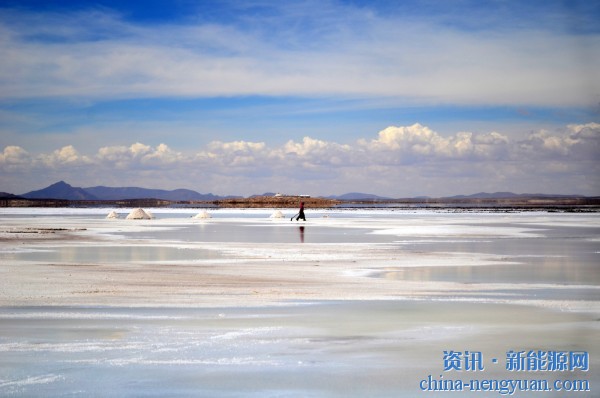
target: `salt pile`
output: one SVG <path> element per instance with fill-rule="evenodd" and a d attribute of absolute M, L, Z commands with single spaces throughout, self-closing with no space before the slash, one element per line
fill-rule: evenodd
<path fill-rule="evenodd" d="M 152 217 L 142 209 L 141 208 L 137 208 L 137 209 L 132 210 L 126 218 L 127 219 L 151 219 Z"/>
<path fill-rule="evenodd" d="M 213 217 L 205 210 L 195 216 L 193 217 L 196 219 L 207 219 Z"/>
<path fill-rule="evenodd" d="M 116 219 L 120 218 L 119 214 L 115 211 L 111 211 L 106 217 L 106 219 Z"/>
<path fill-rule="evenodd" d="M 270 217 L 271 218 L 284 218 L 284 216 L 282 212 L 278 210 L 274 212 Z"/>

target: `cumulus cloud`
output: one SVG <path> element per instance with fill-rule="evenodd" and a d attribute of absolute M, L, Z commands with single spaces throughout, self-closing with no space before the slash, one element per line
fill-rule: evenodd
<path fill-rule="evenodd" d="M 234 194 L 250 194 L 260 192 L 259 186 L 266 191 L 286 187 L 298 190 L 297 186 L 308 187 L 317 194 L 354 191 L 360 188 L 366 191 L 397 196 L 417 194 L 433 195 L 488 190 L 538 191 L 542 192 L 600 194 L 600 184 L 598 180 L 600 151 L 600 123 L 591 123 L 583 125 L 570 125 L 553 132 L 543 130 L 530 132 L 524 139 L 512 139 L 498 132 L 483 133 L 461 132 L 445 136 L 424 125 L 391 126 L 381 131 L 372 139 L 361 139 L 350 145 L 306 137 L 298 142 L 292 140 L 278 146 L 270 146 L 263 142 L 239 141 L 213 141 L 204 148 L 184 153 L 175 151 L 164 143 L 154 147 L 139 142 L 128 146 L 110 146 L 99 148 L 95 155 L 82 155 L 72 146 L 66 146 L 49 153 L 32 155 L 21 147 L 7 146 L 0 155 L 0 170 L 8 176 L 27 171 L 61 170 L 64 174 L 59 178 L 69 180 L 67 175 L 82 174 L 90 176 L 109 175 L 121 185 L 141 183 L 124 180 L 136 176 L 147 179 L 150 171 L 154 182 L 158 180 L 172 188 L 184 187 L 200 189 L 193 184 L 203 184 L 204 190 Z"/>
<path fill-rule="evenodd" d="M 568 125 L 564 131 L 554 133 L 544 130 L 531 132 L 525 140 L 519 142 L 520 149 L 529 155 L 543 158 L 556 157 L 571 158 L 581 160 L 597 160 L 600 153 L 600 124 L 596 123 L 591 123 L 583 125 Z"/>
<path fill-rule="evenodd" d="M 419 160 L 432 159 L 495 159 L 507 154 L 509 142 L 508 137 L 496 132 L 485 134 L 477 134 L 469 132 L 459 132 L 452 136 L 445 137 L 425 126 L 417 123 L 413 125 L 399 127 L 391 126 L 379 132 L 378 137 L 370 141 L 360 140 L 359 145 L 365 148 L 370 152 L 381 153 L 392 163 L 411 163 Z"/>
<path fill-rule="evenodd" d="M 278 158 L 292 161 L 300 159 L 304 163 L 329 167 L 335 167 L 344 165 L 354 161 L 359 161 L 358 153 L 356 153 L 350 145 L 341 144 L 319 140 L 308 137 L 304 137 L 302 142 L 295 142 L 291 140 L 287 142 L 284 146 L 276 151 Z"/>
<path fill-rule="evenodd" d="M 7 167 L 22 165 L 24 165 L 30 162 L 30 156 L 28 152 L 22 148 L 18 146 L 8 146 L 4 148 L 2 155 L 0 153 L 0 165 Z"/>
<path fill-rule="evenodd" d="M 55 168 L 84 166 L 92 163 L 92 160 L 88 157 L 79 153 L 72 145 L 69 145 L 56 150 L 49 154 L 42 154 L 37 157 L 36 161 L 46 167 Z"/>
<path fill-rule="evenodd" d="M 253 173 L 256 168 L 261 168 L 261 164 L 258 160 L 263 160 L 263 165 L 270 165 L 268 160 L 271 156 L 271 152 L 264 142 L 235 141 L 230 142 L 212 141 L 208 146 L 206 150 L 199 151 L 194 158 L 198 163 L 207 167 L 214 166 L 218 166 L 221 173 L 236 173 L 240 172 L 247 173 Z"/>
<path fill-rule="evenodd" d="M 129 167 L 151 166 L 159 166 L 183 160 L 181 153 L 174 151 L 163 143 L 159 144 L 156 148 L 137 142 L 128 147 L 124 146 L 109 146 L 100 148 L 95 156 L 96 161 L 105 165 L 113 165 L 118 169 L 125 169 Z"/>

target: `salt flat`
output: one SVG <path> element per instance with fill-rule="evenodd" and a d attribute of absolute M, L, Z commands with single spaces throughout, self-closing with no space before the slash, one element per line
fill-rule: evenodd
<path fill-rule="evenodd" d="M 272 209 L 210 210 L 211 219 L 194 219 L 194 209 L 151 209 L 154 220 L 124 220 L 129 209 L 114 209 L 123 217 L 112 221 L 104 218 L 112 209 L 1 209 L 0 218 L 0 396 L 92 395 L 108 382 L 104 396 L 412 396 L 422 393 L 419 383 L 430 374 L 457 377 L 443 370 L 443 350 L 478 351 L 485 357 L 486 369 L 470 378 L 516 377 L 502 365 L 509 350 L 586 351 L 594 368 L 600 364 L 598 348 L 600 304 L 599 246 L 600 218 L 595 214 L 547 213 L 454 213 L 426 210 L 308 210 L 306 224 L 271 218 Z M 519 377 L 580 377 L 598 382 L 597 372 L 521 373 Z M 427 396 L 445 396 L 449 393 L 428 391 Z M 479 392 L 478 396 L 497 396 L 499 392 Z"/>

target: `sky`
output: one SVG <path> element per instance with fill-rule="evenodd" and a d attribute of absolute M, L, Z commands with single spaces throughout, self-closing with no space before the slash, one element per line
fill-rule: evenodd
<path fill-rule="evenodd" d="M 324 196 L 360 191 L 388 197 L 441 196 L 490 192 L 600 195 L 600 26 L 600 2 L 569 0 L 494 1 L 472 0 L 439 1 L 329 0 L 284 1 L 100 0 L 94 1 L 0 0 L 0 191 L 21 194 L 64 180 L 74 186 L 131 186 L 166 189 L 187 188 L 203 193 L 245 196 L 267 192 Z"/>

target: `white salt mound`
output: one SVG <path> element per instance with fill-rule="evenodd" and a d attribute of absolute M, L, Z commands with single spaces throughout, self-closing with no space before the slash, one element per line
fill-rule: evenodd
<path fill-rule="evenodd" d="M 153 214 L 148 210 L 144 210 L 144 212 L 151 218 L 149 219 L 153 219 L 155 218 Z"/>
<path fill-rule="evenodd" d="M 274 212 L 270 217 L 271 218 L 275 218 L 279 219 L 280 218 L 284 218 L 284 214 L 280 211 L 278 210 Z"/>
<path fill-rule="evenodd" d="M 143 209 L 139 208 L 132 210 L 126 218 L 127 219 L 151 219 L 151 215 L 150 217 Z"/>
<path fill-rule="evenodd" d="M 106 217 L 106 219 L 116 219 L 120 218 L 119 214 L 115 211 L 111 211 Z"/>
<path fill-rule="evenodd" d="M 196 219 L 207 219 L 212 217 L 208 212 L 204 210 L 195 216 L 193 217 Z"/>

